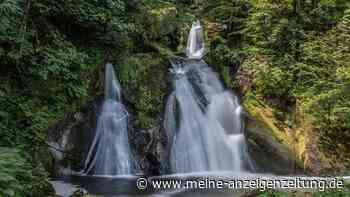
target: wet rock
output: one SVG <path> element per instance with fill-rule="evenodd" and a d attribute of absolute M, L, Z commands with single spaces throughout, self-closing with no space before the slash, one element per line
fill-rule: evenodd
<path fill-rule="evenodd" d="M 75 191 L 74 191 L 72 195 L 69 196 L 71 197 L 83 197 L 87 195 L 89 193 L 84 189 L 80 188 L 78 189 Z"/>
<path fill-rule="evenodd" d="M 161 165 L 162 155 L 164 155 L 165 146 L 163 145 L 162 140 L 163 133 L 161 133 L 159 128 L 155 127 L 148 130 L 144 130 L 134 131 L 131 142 L 132 142 L 135 150 L 135 154 L 142 172 L 148 175 L 159 175 L 161 172 Z"/>
<path fill-rule="evenodd" d="M 248 141 L 249 151 L 251 156 L 255 162 L 257 172 L 264 173 L 272 173 L 284 175 L 289 174 L 301 174 L 302 170 L 298 162 L 293 155 L 294 153 L 283 144 L 275 139 L 270 133 L 266 127 L 257 120 L 252 117 L 248 116 L 246 123 L 246 129 Z"/>
<path fill-rule="evenodd" d="M 69 183 L 67 183 L 60 181 L 50 181 L 50 182 L 54 189 L 55 193 L 55 197 L 67 197 L 71 196 L 74 192 L 75 191 L 79 190 L 78 189 L 77 187 Z"/>
<path fill-rule="evenodd" d="M 47 144 L 49 145 L 49 149 L 53 158 L 53 165 L 50 171 L 51 176 L 59 176 L 69 174 L 73 171 L 80 171 L 83 167 L 83 161 L 86 156 L 95 133 L 97 118 L 103 98 L 99 97 L 91 102 L 85 107 L 83 107 L 81 111 L 69 114 L 66 115 L 64 119 L 59 122 L 48 129 L 47 134 Z"/>

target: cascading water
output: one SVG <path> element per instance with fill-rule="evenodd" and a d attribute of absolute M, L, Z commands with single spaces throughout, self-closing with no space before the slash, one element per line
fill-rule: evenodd
<path fill-rule="evenodd" d="M 187 57 L 191 59 L 201 59 L 204 55 L 204 43 L 203 41 L 204 37 L 202 28 L 199 21 L 193 23 L 189 35 L 187 44 L 186 53 Z"/>
<path fill-rule="evenodd" d="M 164 127 L 167 132 L 169 145 L 170 166 L 172 173 L 182 173 L 212 171 L 247 171 L 253 168 L 246 149 L 245 137 L 243 133 L 243 126 L 241 118 L 241 107 L 236 96 L 229 92 L 225 91 L 217 76 L 205 62 L 201 59 L 204 55 L 203 32 L 199 22 L 195 22 L 192 26 L 189 36 L 187 48 L 186 52 L 189 59 L 177 58 L 171 59 L 172 67 L 171 71 L 175 75 L 174 79 L 175 89 L 169 98 L 167 103 L 164 123 Z"/>
<path fill-rule="evenodd" d="M 105 99 L 103 103 L 102 110 L 98 118 L 96 133 L 85 162 L 85 166 L 84 173 L 92 175 L 124 175 L 131 174 L 133 170 L 133 164 L 128 137 L 128 113 L 121 101 L 121 95 L 120 86 L 114 74 L 114 69 L 112 64 L 107 64 L 105 68 L 105 86 L 104 93 Z"/>

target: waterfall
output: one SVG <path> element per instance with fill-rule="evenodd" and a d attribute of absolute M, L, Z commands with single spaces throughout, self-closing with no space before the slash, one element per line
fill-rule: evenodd
<path fill-rule="evenodd" d="M 201 59 L 204 55 L 204 44 L 203 40 L 204 38 L 202 28 L 199 21 L 193 23 L 188 38 L 187 46 L 186 51 L 186 55 L 191 59 Z"/>
<path fill-rule="evenodd" d="M 104 100 L 101 112 L 98 118 L 97 126 L 94 138 L 86 159 L 84 173 L 92 175 L 122 175 L 131 174 L 133 165 L 131 153 L 129 145 L 128 134 L 128 113 L 121 101 L 121 92 L 119 83 L 114 73 L 114 69 L 112 64 L 107 64 L 105 68 L 105 79 Z"/>
<path fill-rule="evenodd" d="M 203 31 L 198 21 L 192 25 L 186 50 L 188 59 L 178 57 L 171 59 L 172 68 L 171 71 L 174 75 L 174 83 L 175 89 L 169 98 L 167 103 L 164 121 L 164 127 L 167 133 L 169 145 L 169 152 L 170 168 L 173 173 L 182 173 L 212 171 L 247 171 L 252 169 L 252 165 L 247 152 L 241 113 L 242 109 L 236 96 L 230 92 L 225 90 L 220 81 L 216 73 L 201 59 L 204 54 Z"/>

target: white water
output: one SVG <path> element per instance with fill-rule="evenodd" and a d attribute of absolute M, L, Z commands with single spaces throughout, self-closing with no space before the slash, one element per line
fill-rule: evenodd
<path fill-rule="evenodd" d="M 243 126 L 241 118 L 241 107 L 236 96 L 225 90 L 220 82 L 218 77 L 204 61 L 200 60 L 203 56 L 204 52 L 203 33 L 200 24 L 197 22 L 192 25 L 188 41 L 187 55 L 189 59 L 177 58 L 172 60 L 172 67 L 171 71 L 175 75 L 174 80 L 175 89 L 169 98 L 167 103 L 164 124 L 168 137 L 169 147 L 170 168 L 172 173 L 185 173 L 211 171 L 247 171 L 253 169 L 246 147 L 245 137 L 243 133 Z"/>
<path fill-rule="evenodd" d="M 103 103 L 102 110 L 98 118 L 96 133 L 85 162 L 85 166 L 84 173 L 91 175 L 119 175 L 132 174 L 133 162 L 129 145 L 128 134 L 128 113 L 121 101 L 121 95 L 120 86 L 115 76 L 113 65 L 107 63 L 105 70 L 105 99 Z"/>
<path fill-rule="evenodd" d="M 188 39 L 186 53 L 187 57 L 193 59 L 201 59 L 204 55 L 204 44 L 203 40 L 204 38 L 202 28 L 198 20 L 197 22 L 193 23 L 192 26 Z"/>

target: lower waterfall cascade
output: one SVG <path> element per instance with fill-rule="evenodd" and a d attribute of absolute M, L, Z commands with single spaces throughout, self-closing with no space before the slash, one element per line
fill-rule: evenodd
<path fill-rule="evenodd" d="M 128 113 L 121 101 L 121 92 L 119 83 L 114 73 L 114 69 L 112 64 L 107 64 L 105 70 L 105 84 L 104 97 L 105 97 L 100 115 L 98 116 L 96 132 L 93 141 L 86 159 L 84 173 L 91 175 L 125 175 L 132 174 L 134 170 L 134 163 L 131 154 L 128 136 Z"/>

